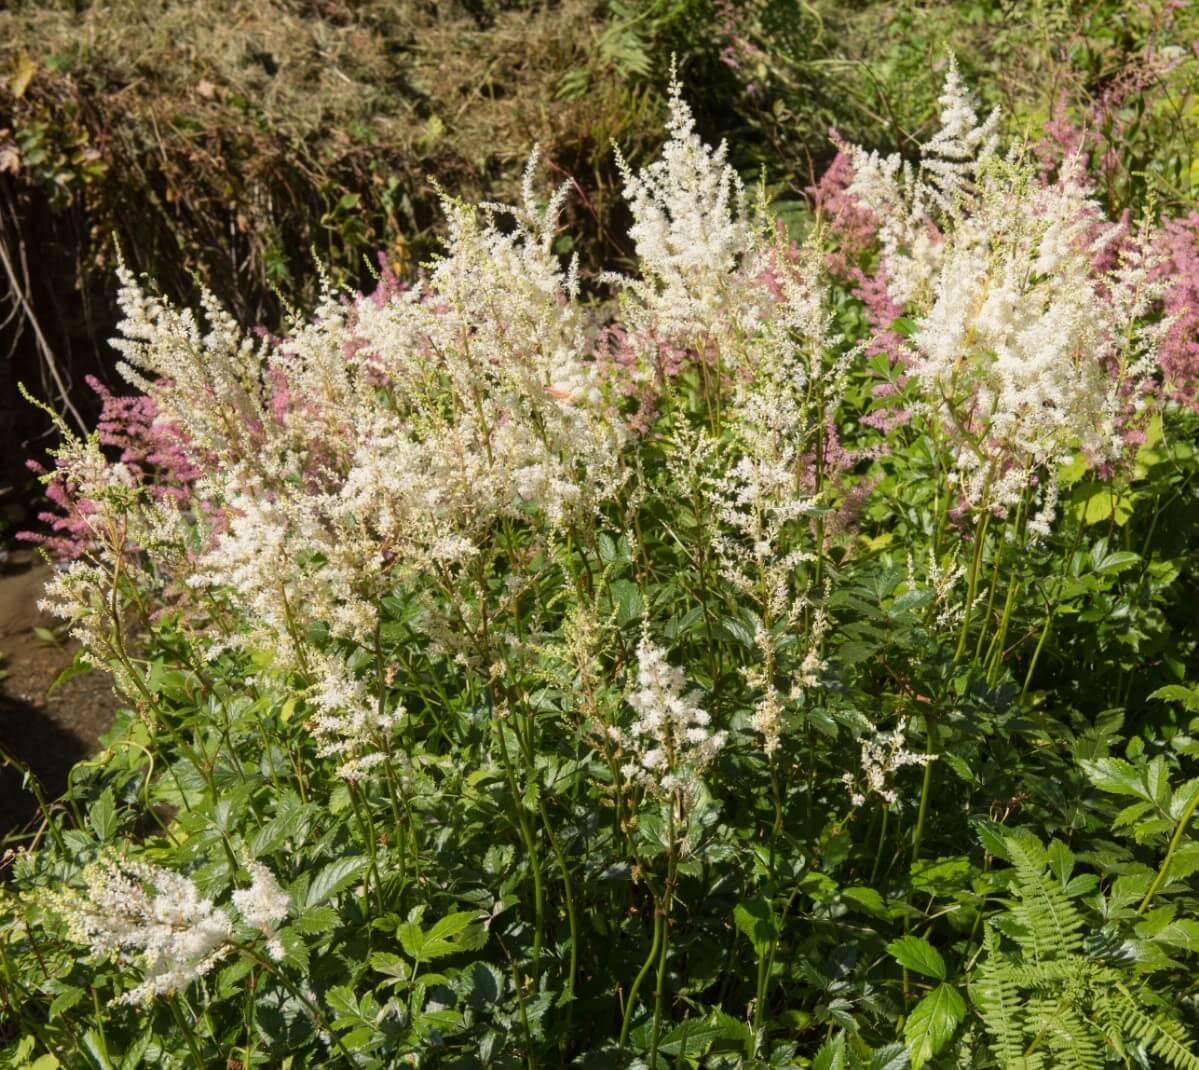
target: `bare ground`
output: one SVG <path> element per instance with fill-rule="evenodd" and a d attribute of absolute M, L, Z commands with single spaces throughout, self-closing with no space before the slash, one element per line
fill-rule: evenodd
<path fill-rule="evenodd" d="M 59 674 L 72 663 L 79 646 L 72 640 L 51 641 L 36 630 L 51 631 L 60 623 L 36 608 L 51 567 L 37 561 L 31 553 L 14 554 L 0 573 L 0 703 L 0 841 L 10 834 L 35 831 L 42 820 L 35 797 L 26 784 L 27 774 L 36 777 L 47 800 L 52 801 L 64 791 L 71 766 L 98 749 L 98 739 L 108 727 L 117 704 L 108 675 L 94 671 L 76 675 L 50 691 Z"/>

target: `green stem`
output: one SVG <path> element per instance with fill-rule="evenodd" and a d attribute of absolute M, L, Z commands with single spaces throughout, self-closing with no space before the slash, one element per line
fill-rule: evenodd
<path fill-rule="evenodd" d="M 990 519 L 990 512 L 984 499 L 975 535 L 975 543 L 968 578 L 968 589 L 959 640 L 953 661 L 955 667 L 962 658 L 966 647 L 973 606 L 977 592 L 978 574 L 982 559 L 986 535 Z"/>
<path fill-rule="evenodd" d="M 1166 877 L 1171 862 L 1190 820 L 1199 804 L 1199 791 L 1196 791 L 1182 814 L 1170 843 L 1164 860 L 1152 884 L 1138 908 L 1138 914 L 1144 914 Z"/>
<path fill-rule="evenodd" d="M 1027 670 L 1020 697 L 1020 704 L 1024 704 L 1041 653 L 1051 629 L 1052 622 L 1060 605 L 1060 598 L 1067 574 L 1071 568 L 1074 556 L 1081 540 L 1083 528 L 1081 522 L 1076 530 L 1074 541 L 1070 550 L 1063 560 L 1061 572 L 1059 573 L 1053 596 L 1048 608 L 1043 626 Z"/>
<path fill-rule="evenodd" d="M 578 947 L 578 924 L 567 860 L 558 840 L 553 831 L 544 803 L 539 799 L 539 810 L 546 833 L 562 874 L 564 899 L 567 912 L 571 944 L 569 969 L 566 993 L 568 999 L 573 998 L 577 969 Z"/>
<path fill-rule="evenodd" d="M 987 675 L 987 686 L 993 686 L 998 675 L 999 668 L 1003 660 L 1004 645 L 1019 585 L 1019 578 L 1014 576 L 1009 585 L 999 626 L 988 650 L 988 657 L 989 665 Z"/>
<path fill-rule="evenodd" d="M 930 757 L 924 764 L 924 771 L 921 795 L 916 824 L 913 834 L 912 864 L 914 867 L 919 858 L 930 793 L 933 760 L 936 750 L 936 725 L 932 715 L 925 715 L 926 741 L 926 755 Z"/>
<path fill-rule="evenodd" d="M 373 879 L 377 907 L 380 915 L 384 913 L 381 895 L 381 880 L 377 864 L 377 853 L 376 836 L 368 805 L 361 797 L 357 785 L 352 781 L 347 781 L 348 794 L 363 836 L 369 860 L 369 877 Z M 370 906 L 370 878 L 364 882 L 363 907 L 364 916 L 369 917 L 371 913 Z"/>
<path fill-rule="evenodd" d="M 100 1043 L 101 1052 L 106 1060 L 110 1059 L 106 1035 L 103 1022 L 103 1017 L 96 988 L 93 984 L 90 988 L 95 1016 L 96 1027 Z"/>
<path fill-rule="evenodd" d="M 662 911 L 662 932 L 655 993 L 655 1003 L 649 1065 L 654 1068 L 657 1064 L 657 1053 L 661 1030 L 664 1001 L 664 992 L 669 946 L 669 919 L 676 872 L 674 804 L 671 800 L 671 818 L 669 823 L 670 847 L 668 858 L 668 873 L 663 898 Z"/>
<path fill-rule="evenodd" d="M 623 1057 L 627 1044 L 627 1037 L 637 994 L 644 979 L 658 957 L 662 940 L 663 914 L 661 906 L 655 901 L 655 915 L 652 941 L 649 953 L 630 990 L 623 1016 L 619 1044 L 618 1063 L 623 1063 Z"/>
<path fill-rule="evenodd" d="M 529 856 L 534 888 L 535 923 L 532 954 L 534 981 L 538 980 L 539 976 L 544 924 L 544 892 L 539 858 L 534 837 L 526 815 L 508 748 L 502 723 L 495 719 L 496 734 L 499 740 L 501 755 L 520 834 Z"/>
<path fill-rule="evenodd" d="M 178 1005 L 179 1001 L 177 997 L 167 1000 L 174 1020 L 184 1037 L 195 1064 L 198 1070 L 206 1070 L 206 1064 L 197 1045 L 193 1029 L 187 1023 Z"/>
<path fill-rule="evenodd" d="M 878 873 L 885 845 L 888 820 L 889 816 L 889 807 L 884 806 L 882 813 L 882 820 L 878 843 L 870 879 L 870 886 L 875 887 Z"/>

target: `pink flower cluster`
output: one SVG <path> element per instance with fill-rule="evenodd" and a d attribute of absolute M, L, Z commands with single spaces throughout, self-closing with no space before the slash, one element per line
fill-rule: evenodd
<path fill-rule="evenodd" d="M 1168 283 L 1163 299 L 1164 313 L 1169 319 L 1169 327 L 1160 349 L 1160 358 L 1167 397 L 1199 412 L 1199 211 L 1193 211 L 1186 216 L 1166 223 L 1157 236 L 1158 248 L 1164 258 L 1157 269 L 1158 277 Z"/>
<path fill-rule="evenodd" d="M 101 398 L 101 411 L 96 425 L 100 444 L 114 449 L 133 483 L 145 486 L 156 499 L 170 498 L 183 507 L 191 502 L 193 484 L 200 474 L 187 448 L 186 437 L 176 425 L 160 419 L 154 400 L 147 396 L 116 396 L 94 376 L 87 376 L 88 386 Z M 30 471 L 46 478 L 46 496 L 57 510 L 38 513 L 38 520 L 50 527 L 51 534 L 31 531 L 17 532 L 16 539 L 40 546 L 57 559 L 74 560 L 84 555 L 92 534 L 90 518 L 97 512 L 96 503 L 79 495 L 61 470 L 50 472 L 36 460 L 26 463 Z"/>
<path fill-rule="evenodd" d="M 861 274 L 857 266 L 861 255 L 874 247 L 881 221 L 848 190 L 854 178 L 851 149 L 836 129 L 829 129 L 829 137 L 839 150 L 815 186 L 807 190 L 817 214 L 836 242 L 836 248 L 826 256 L 826 266 L 835 277 L 843 279 L 857 278 Z"/>

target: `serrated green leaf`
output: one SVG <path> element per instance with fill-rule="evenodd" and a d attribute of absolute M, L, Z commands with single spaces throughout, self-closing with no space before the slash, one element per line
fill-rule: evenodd
<path fill-rule="evenodd" d="M 887 950 L 902 967 L 943 982 L 947 975 L 945 962 L 941 954 L 924 938 L 909 934 L 893 941 L 887 945 Z"/>
<path fill-rule="evenodd" d="M 1139 770 L 1129 762 L 1114 756 L 1091 760 L 1083 760 L 1080 764 L 1091 783 L 1099 789 L 1115 794 L 1131 795 L 1152 802 L 1156 801 L 1143 783 Z"/>
<path fill-rule="evenodd" d="M 619 626 L 624 626 L 640 618 L 643 612 L 644 604 L 640 589 L 636 584 L 629 580 L 620 579 L 614 581 L 611 585 L 611 593 L 616 610 L 616 621 Z"/>
<path fill-rule="evenodd" d="M 888 912 L 886 904 L 881 895 L 875 888 L 863 887 L 851 887 L 842 889 L 841 895 L 857 904 L 868 913 L 876 917 L 886 917 Z"/>
<path fill-rule="evenodd" d="M 843 1033 L 825 1041 L 813 1059 L 811 1065 L 812 1070 L 846 1070 L 846 1058 L 845 1039 Z"/>
<path fill-rule="evenodd" d="M 340 915 L 337 911 L 329 907 L 320 906 L 306 910 L 293 923 L 292 928 L 307 935 L 314 935 L 328 932 L 337 927 L 341 920 Z"/>
<path fill-rule="evenodd" d="M 329 863 L 320 870 L 309 886 L 305 903 L 306 908 L 316 906 L 337 895 L 351 885 L 367 868 L 367 860 L 360 856 L 348 856 Z"/>
<path fill-rule="evenodd" d="M 943 857 L 919 862 L 911 868 L 910 881 L 915 889 L 932 895 L 941 896 L 951 895 L 965 887 L 969 883 L 973 868 L 968 857 L 961 855 Z"/>
<path fill-rule="evenodd" d="M 108 841 L 116 830 L 116 807 L 113 793 L 111 788 L 105 788 L 99 797 L 92 805 L 88 813 L 88 821 L 97 837 L 102 841 Z"/>
<path fill-rule="evenodd" d="M 772 908 L 764 899 L 758 898 L 737 905 L 734 911 L 734 919 L 737 927 L 750 941 L 756 953 L 761 957 L 766 954 L 777 936 L 777 925 Z"/>
<path fill-rule="evenodd" d="M 724 1036 L 723 1026 L 706 1023 L 702 1020 L 688 1020 L 670 1031 L 660 1042 L 659 1051 L 668 1056 L 693 1057 L 703 1055 L 714 1042 Z"/>
<path fill-rule="evenodd" d="M 1116 551 L 1106 555 L 1094 569 L 1097 574 L 1115 574 L 1125 570 L 1137 564 L 1141 561 L 1140 555 L 1129 551 Z"/>
<path fill-rule="evenodd" d="M 1163 701 L 1180 703 L 1188 711 L 1199 710 L 1199 689 L 1176 684 L 1172 684 L 1159 688 L 1150 694 L 1149 698 Z"/>
<path fill-rule="evenodd" d="M 925 996 L 912 1011 L 905 1022 L 904 1035 L 912 1070 L 918 1070 L 943 1048 L 953 1035 L 966 1013 L 966 1005 L 964 999 L 954 986 L 942 983 Z"/>
<path fill-rule="evenodd" d="M 51 1003 L 48 1012 L 48 1019 L 52 1021 L 76 1005 L 85 994 L 85 989 L 74 986 L 66 986 L 55 998 Z"/>

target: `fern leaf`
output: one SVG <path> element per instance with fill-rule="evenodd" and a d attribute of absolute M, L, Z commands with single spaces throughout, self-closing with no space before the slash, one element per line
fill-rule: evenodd
<path fill-rule="evenodd" d="M 1199 1070 L 1199 1058 L 1192 1049 L 1190 1041 L 1183 1026 L 1161 1015 L 1151 1015 L 1143 1010 L 1137 997 L 1122 984 L 1117 984 L 1111 992 L 1111 1002 L 1114 1015 L 1125 1037 L 1134 1039 L 1167 1064 L 1180 1070 Z"/>

